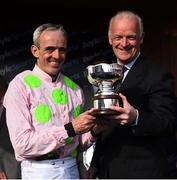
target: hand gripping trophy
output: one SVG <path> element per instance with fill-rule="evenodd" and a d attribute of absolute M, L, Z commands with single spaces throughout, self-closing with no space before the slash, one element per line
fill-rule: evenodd
<path fill-rule="evenodd" d="M 117 105 L 115 104 L 119 103 L 119 97 L 118 93 L 114 92 L 114 85 L 116 81 L 118 84 L 121 83 L 123 76 L 123 65 L 120 65 L 116 63 L 110 64 L 105 63 L 101 63 L 99 64 L 93 65 L 89 65 L 87 68 L 87 76 L 88 80 L 92 85 L 97 86 L 99 90 L 98 90 L 96 94 L 94 94 L 93 101 L 93 105 L 96 110 L 95 110 L 93 114 L 96 115 L 104 115 L 115 114 L 118 112 L 109 109 L 110 104 L 111 105 Z"/>

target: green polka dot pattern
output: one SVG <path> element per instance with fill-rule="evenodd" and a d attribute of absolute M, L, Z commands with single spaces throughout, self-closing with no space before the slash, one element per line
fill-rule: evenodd
<path fill-rule="evenodd" d="M 43 104 L 41 104 L 37 106 L 35 112 L 35 116 L 36 120 L 40 123 L 45 123 L 49 121 L 51 117 L 51 113 L 52 114 L 50 109 L 47 105 Z"/>
<path fill-rule="evenodd" d="M 73 137 L 68 137 L 66 140 L 66 144 L 71 144 L 73 141 Z"/>
<path fill-rule="evenodd" d="M 64 81 L 67 86 L 74 90 L 74 88 L 75 90 L 77 86 L 76 83 L 74 83 L 71 79 L 66 76 L 64 76 Z"/>
<path fill-rule="evenodd" d="M 56 104 L 60 104 L 63 105 L 68 104 L 66 103 L 68 102 L 67 95 L 63 90 L 59 89 L 54 89 L 52 92 L 52 96 L 53 100 Z"/>
<path fill-rule="evenodd" d="M 78 155 L 77 150 L 76 148 L 72 150 L 70 154 L 72 157 L 77 157 L 77 153 Z"/>
<path fill-rule="evenodd" d="M 41 85 L 41 81 L 37 76 L 33 75 L 28 75 L 24 77 L 24 80 L 27 85 L 32 88 L 36 88 L 40 86 Z"/>
<path fill-rule="evenodd" d="M 81 110 L 80 105 L 79 105 L 75 107 L 74 110 L 73 117 L 75 118 L 79 116 Z"/>

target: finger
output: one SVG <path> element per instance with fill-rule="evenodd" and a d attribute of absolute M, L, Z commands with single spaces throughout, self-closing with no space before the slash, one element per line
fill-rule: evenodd
<path fill-rule="evenodd" d="M 124 113 L 125 111 L 125 109 L 119 106 L 116 106 L 112 105 L 108 108 L 115 111 L 116 111 L 120 113 Z"/>
<path fill-rule="evenodd" d="M 96 110 L 96 108 L 91 108 L 92 109 L 88 110 L 92 112 Z"/>
<path fill-rule="evenodd" d="M 95 117 L 93 116 L 92 115 L 90 110 L 88 110 L 84 112 L 79 115 L 85 117 L 86 116 Z"/>
<path fill-rule="evenodd" d="M 128 102 L 126 96 L 125 96 L 121 93 L 119 93 L 119 95 L 121 98 L 123 103 L 123 107 L 127 106 Z"/>
<path fill-rule="evenodd" d="M 119 123 L 122 125 L 126 125 L 127 124 L 127 120 L 123 120 Z"/>
<path fill-rule="evenodd" d="M 82 115 L 86 115 L 91 113 L 89 111 L 91 110 L 88 110 L 84 112 L 83 111 Z"/>
<path fill-rule="evenodd" d="M 89 114 L 85 114 L 87 115 L 83 116 L 83 118 L 92 119 L 90 120 L 95 120 L 97 118 Z"/>
<path fill-rule="evenodd" d="M 121 93 L 119 93 L 119 96 L 122 98 L 126 97 Z"/>
<path fill-rule="evenodd" d="M 125 123 L 124 122 L 120 122 L 121 125 L 125 125 Z"/>
<path fill-rule="evenodd" d="M 119 109 L 120 107 L 116 105 L 117 106 L 113 105 L 111 105 L 110 104 L 109 109 L 117 111 L 119 111 Z"/>

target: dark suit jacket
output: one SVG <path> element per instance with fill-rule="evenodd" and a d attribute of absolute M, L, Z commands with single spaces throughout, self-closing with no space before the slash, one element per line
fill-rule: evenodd
<path fill-rule="evenodd" d="M 0 119 L 0 171 L 6 172 L 5 173 L 8 179 L 17 179 L 21 177 L 20 174 L 20 163 L 16 161 L 14 154 L 14 151 L 10 140 L 8 131 L 6 123 L 5 112 L 5 108 Z"/>
<path fill-rule="evenodd" d="M 137 108 L 139 112 L 138 125 L 134 126 L 129 125 L 125 126 L 118 124 L 112 124 L 110 128 L 99 137 L 97 141 L 96 148 L 92 163 L 92 166 L 96 166 L 99 170 L 98 175 L 101 178 L 112 178 L 110 179 L 119 178 L 162 178 L 166 177 L 167 161 L 161 142 L 164 136 L 170 135 L 174 129 L 175 114 L 174 95 L 174 83 L 171 75 L 145 59 L 144 57 L 140 56 L 130 70 L 123 83 L 120 90 L 127 98 L 130 104 Z"/>

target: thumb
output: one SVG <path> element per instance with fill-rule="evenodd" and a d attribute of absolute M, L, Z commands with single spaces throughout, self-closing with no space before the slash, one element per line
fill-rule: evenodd
<path fill-rule="evenodd" d="M 119 95 L 121 98 L 123 103 L 123 107 L 125 107 L 127 104 L 127 100 L 126 96 L 125 96 L 121 93 L 119 93 Z"/>

